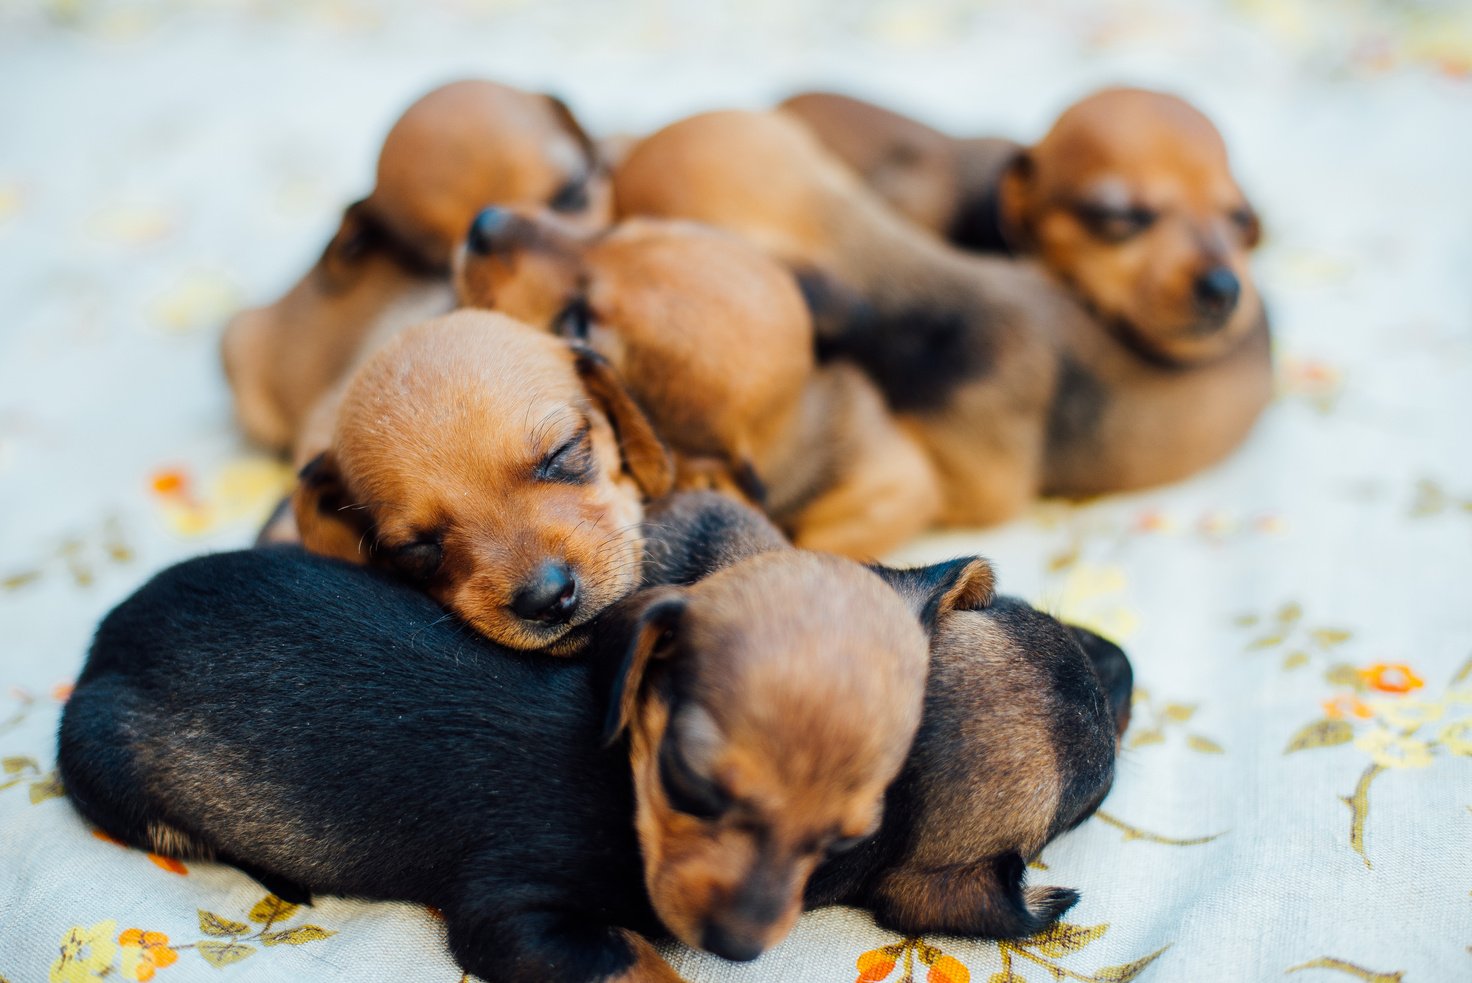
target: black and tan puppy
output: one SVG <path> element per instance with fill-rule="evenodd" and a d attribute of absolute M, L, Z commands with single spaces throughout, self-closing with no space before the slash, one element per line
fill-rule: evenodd
<path fill-rule="evenodd" d="M 813 323 L 794 278 L 776 261 L 734 235 L 684 222 L 633 220 L 591 237 L 574 235 L 552 216 L 492 208 L 477 217 L 455 277 L 462 304 L 491 307 L 585 345 L 607 358 L 677 458 L 679 487 L 711 487 L 738 491 L 764 508 L 800 546 L 868 559 L 895 548 L 932 524 L 940 505 L 939 487 L 923 450 L 893 419 L 873 382 L 851 364 L 815 365 Z"/>
<path fill-rule="evenodd" d="M 884 821 L 875 835 L 819 868 L 807 890 L 807 907 L 839 903 L 868 908 L 884 926 L 908 934 L 935 932 L 1003 938 L 1025 937 L 1047 928 L 1078 899 L 1075 891 L 1054 887 L 1024 887 L 1025 866 L 1047 842 L 1090 816 L 1110 789 L 1117 743 L 1128 722 L 1132 677 L 1129 663 L 1121 649 L 1087 630 L 1066 625 L 1014 598 L 992 596 L 989 568 L 980 560 L 960 560 L 919 569 L 873 568 L 914 606 L 945 603 L 934 616 L 925 715 L 902 774 L 887 794 Z M 683 495 L 654 504 L 648 515 L 646 582 L 689 583 L 755 555 L 778 555 L 787 546 L 772 525 L 751 509 L 712 495 Z M 959 567 L 971 570 L 952 590 L 966 593 L 964 604 L 937 590 L 937 575 Z"/>
<path fill-rule="evenodd" d="M 1230 317 L 1156 324 L 1148 334 L 1082 302 L 1078 294 L 1035 263 L 959 253 L 898 216 L 786 113 L 729 112 L 706 113 L 676 123 L 639 142 L 614 175 L 619 214 L 688 218 L 736 231 L 776 255 L 802 276 L 826 352 L 862 364 L 937 465 L 945 497 L 942 520 L 951 525 L 1006 520 L 1038 494 L 1087 495 L 1137 488 L 1183 477 L 1220 459 L 1244 438 L 1272 393 L 1268 330 L 1257 297 L 1245 295 Z"/>
<path fill-rule="evenodd" d="M 666 450 L 604 360 L 495 312 L 460 311 L 405 329 L 354 372 L 342 395 L 327 448 L 303 469 L 292 503 L 303 546 L 315 553 L 390 568 L 417 584 L 486 636 L 509 647 L 571 653 L 581 647 L 593 618 L 638 585 L 642 502 L 667 491 L 672 476 Z"/>
<path fill-rule="evenodd" d="M 173 856 L 226 861 L 296 898 L 314 892 L 417 901 L 444 912 L 451 949 L 466 971 L 499 983 L 669 982 L 679 979 L 641 936 L 669 932 L 728 959 L 751 959 L 783 937 L 797 918 L 809 875 L 822 859 L 872 833 L 919 722 L 927 668 L 925 630 L 963 588 L 959 571 L 944 571 L 924 593 L 904 600 L 868 569 L 836 557 L 790 550 L 743 559 L 687 588 L 664 587 L 632 598 L 606 628 L 607 652 L 591 660 L 555 660 L 509 651 L 465 630 L 427 597 L 372 571 L 286 547 L 198 558 L 160 574 L 104 619 L 60 726 L 59 769 L 81 814 L 127 843 Z M 267 771 L 255 766 L 265 745 L 290 747 Z"/>
<path fill-rule="evenodd" d="M 487 81 L 463 80 L 435 89 L 410 106 L 389 132 L 378 159 L 376 187 L 368 197 L 348 207 L 339 228 L 313 268 L 277 302 L 240 313 L 227 326 L 223 341 L 224 364 L 233 389 L 237 417 L 250 438 L 277 451 L 295 448 L 304 427 L 330 431 L 330 420 L 314 420 L 314 409 L 364 351 L 371 350 L 399 329 L 452 307 L 449 279 L 451 254 L 476 211 L 490 203 L 550 206 L 570 222 L 594 228 L 609 220 L 610 198 L 607 175 L 590 140 L 560 100 Z"/>
<path fill-rule="evenodd" d="M 884 200 L 911 221 L 964 248 L 995 252 L 1007 249 L 999 226 L 997 193 L 1002 174 L 1024 148 L 1009 139 L 987 137 L 959 139 L 885 107 L 840 93 L 808 92 L 786 99 L 779 107 L 804 122 L 831 153 L 849 165 Z"/>

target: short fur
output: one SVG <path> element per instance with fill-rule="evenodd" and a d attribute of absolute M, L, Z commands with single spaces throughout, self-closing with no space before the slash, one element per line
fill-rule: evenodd
<path fill-rule="evenodd" d="M 1089 495 L 1141 487 L 1180 478 L 1218 460 L 1243 439 L 1271 395 L 1268 329 L 1255 297 L 1246 297 L 1226 333 L 1233 342 L 1211 358 L 1178 362 L 1140 344 L 1137 334 L 1093 312 L 1037 264 L 958 253 L 894 214 L 802 126 L 784 113 L 729 112 L 704 113 L 672 125 L 639 143 L 614 176 L 618 214 L 695 219 L 737 232 L 777 256 L 805 278 L 821 344 L 829 357 L 856 360 L 879 384 L 904 425 L 924 444 L 937 468 L 945 497 L 942 521 L 956 526 L 1008 519 L 1038 494 Z M 1090 378 L 1091 414 L 1074 413 L 1078 393 L 1067 377 L 1074 369 Z"/>
<path fill-rule="evenodd" d="M 224 365 L 234 393 L 237 418 L 250 438 L 272 449 L 292 452 L 298 465 L 318 453 L 331 429 L 330 393 L 354 364 L 401 328 L 451 308 L 450 256 L 476 211 L 490 203 L 552 205 L 570 221 L 593 227 L 608 221 L 610 202 L 607 174 L 586 134 L 560 100 L 487 81 L 465 80 L 437 88 L 410 106 L 389 132 L 379 156 L 376 187 L 367 198 L 350 206 L 325 251 L 305 277 L 275 303 L 241 312 L 227 326 L 223 340 Z"/>
<path fill-rule="evenodd" d="M 800 546 L 869 559 L 898 546 L 932 523 L 941 503 L 938 487 L 923 451 L 892 419 L 873 383 L 850 365 L 815 365 L 813 323 L 793 277 L 774 260 L 734 236 L 688 223 L 637 218 L 593 238 L 570 235 L 552 217 L 497 208 L 482 214 L 458 263 L 457 284 L 462 304 L 491 307 L 584 343 L 608 358 L 678 458 L 681 487 L 715 487 L 744 497 L 765 508 Z"/>
<path fill-rule="evenodd" d="M 1047 928 L 1078 899 L 1076 892 L 1058 887 L 1024 887 L 1026 865 L 1048 841 L 1087 818 L 1108 792 L 1118 740 L 1127 725 L 1132 677 L 1128 660 L 1117 646 L 1084 629 L 1066 625 L 1012 597 L 993 598 L 989 567 L 973 558 L 916 569 L 873 568 L 920 611 L 931 632 L 931 663 L 924 718 L 901 776 L 887 793 L 883 821 L 876 834 L 822 865 L 808 884 L 807 907 L 839 903 L 868 907 L 885 927 L 907 934 L 938 932 L 1001 938 L 1025 937 Z M 658 505 L 650 512 L 650 555 L 706 559 L 712 571 L 738 559 L 783 548 L 773 529 L 748 508 L 712 497 Z M 678 582 L 701 575 L 690 563 L 666 562 L 649 566 L 646 581 L 667 577 Z"/>
<path fill-rule="evenodd" d="M 666 492 L 672 477 L 667 452 L 602 359 L 494 312 L 461 311 L 408 328 L 356 370 L 343 392 L 329 448 L 303 468 L 293 504 L 303 543 L 312 552 L 392 568 L 411 579 L 489 638 L 509 646 L 568 654 L 580 649 L 593 618 L 638 584 L 642 502 Z"/>

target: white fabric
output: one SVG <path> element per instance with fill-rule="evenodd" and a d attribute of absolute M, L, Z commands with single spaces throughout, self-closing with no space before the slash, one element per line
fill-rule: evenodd
<path fill-rule="evenodd" d="M 960 131 L 1035 136 L 1063 104 L 1095 85 L 1122 79 L 1180 89 L 1219 120 L 1269 233 L 1258 265 L 1277 329 L 1282 394 L 1244 448 L 1222 466 L 1175 487 L 1073 507 L 1049 502 L 1001 530 L 934 537 L 903 553 L 911 560 L 979 550 L 997 560 L 1002 586 L 1121 639 L 1144 691 L 1106 813 L 1048 848 L 1033 880 L 1081 889 L 1071 935 L 1015 948 L 937 937 L 899 952 L 892 974 L 937 982 L 1051 978 L 1219 981 L 1364 979 L 1435 983 L 1472 977 L 1472 678 L 1452 679 L 1472 653 L 1472 289 L 1472 87 L 1472 24 L 1465 4 L 1282 1 L 1179 5 L 1143 0 L 1106 9 L 1078 0 L 1003 5 L 774 2 L 611 5 L 509 2 L 32 0 L 0 9 L 0 605 L 0 977 L 11 982 L 125 980 L 458 980 L 437 920 L 417 907 L 326 898 L 306 912 L 251 912 L 264 892 L 237 871 L 201 862 L 180 873 L 93 836 L 48 783 L 61 685 L 73 677 L 96 619 L 152 571 L 198 551 L 242 545 L 284 476 L 236 436 L 216 358 L 219 319 L 241 301 L 270 298 L 313 260 L 344 204 L 367 190 L 376 143 L 400 108 L 432 83 L 476 73 L 562 93 L 597 131 L 639 131 L 701 107 L 762 103 L 819 83 L 878 97 Z M 807 916 L 786 943 L 749 966 L 672 950 L 671 959 L 691 981 L 853 980 L 862 954 L 901 941 L 851 910 Z M 1345 798 L 1368 780 L 1359 851 Z M 1309 725 L 1324 746 L 1284 752 Z"/>

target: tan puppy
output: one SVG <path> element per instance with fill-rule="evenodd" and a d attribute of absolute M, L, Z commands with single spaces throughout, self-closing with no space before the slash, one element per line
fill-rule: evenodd
<path fill-rule="evenodd" d="M 984 561 L 938 565 L 922 590 L 901 597 L 871 570 L 835 556 L 792 550 L 768 524 L 764 549 L 746 557 L 692 583 L 671 575 L 676 568 L 702 563 L 694 555 L 731 511 L 760 519 L 752 512 L 711 493 L 690 493 L 658 503 L 650 534 L 664 541 L 665 551 L 647 579 L 677 584 L 648 590 L 631 601 L 634 639 L 619 674 L 629 681 L 611 719 L 610 736 L 628 729 L 636 803 L 635 818 L 651 902 L 666 926 L 682 941 L 732 959 L 750 959 L 786 935 L 802 909 L 804 888 L 819 863 L 873 835 L 883 820 L 885 790 L 899 773 L 920 721 L 930 630 L 951 611 L 979 602 L 990 588 L 991 571 Z"/>
<path fill-rule="evenodd" d="M 680 462 L 680 486 L 734 490 L 767 509 L 800 546 L 868 558 L 894 548 L 933 522 L 940 503 L 938 485 L 921 448 L 893 421 L 873 383 L 852 365 L 814 366 L 812 320 L 792 275 L 760 251 L 732 236 L 688 223 L 634 219 L 594 238 L 572 235 L 549 216 L 492 208 L 476 219 L 456 278 L 462 304 L 489 306 L 582 343 L 608 358 Z"/>
<path fill-rule="evenodd" d="M 1223 138 L 1203 114 L 1176 96 L 1139 89 L 1115 88 L 1092 94 L 1065 111 L 1044 138 L 1030 149 L 1001 139 L 958 140 L 886 109 L 843 96 L 817 93 L 797 96 L 782 105 L 804 121 L 832 153 L 849 163 L 878 195 L 919 223 L 968 248 L 1037 256 L 1046 268 L 1077 290 L 1087 306 L 1149 352 L 1173 361 L 1198 361 L 1232 349 L 1257 320 L 1258 303 L 1247 258 L 1260 239 L 1259 221 L 1233 176 Z"/>
<path fill-rule="evenodd" d="M 830 152 L 853 168 L 878 195 L 912 221 L 964 248 L 993 251 L 1005 248 L 998 230 L 996 193 L 1003 171 L 1024 147 L 1001 137 L 959 139 L 885 107 L 841 94 L 812 91 L 785 100 L 779 108 L 802 120 Z"/>
<path fill-rule="evenodd" d="M 782 113 L 717 112 L 682 120 L 640 142 L 614 176 L 619 214 L 692 218 L 739 232 L 785 261 L 802 277 L 828 353 L 857 361 L 879 382 L 889 402 L 929 450 L 946 490 L 945 522 L 974 525 L 1007 519 L 1039 493 L 1085 495 L 1140 487 L 1183 477 L 1219 459 L 1242 440 L 1270 396 L 1268 331 L 1255 295 L 1246 296 L 1231 324 L 1218 323 L 1219 338 L 1203 337 L 1194 325 L 1164 344 L 1144 345 L 1137 330 L 1095 315 L 1037 265 L 957 253 L 898 216 L 818 144 L 806 128 Z"/>
<path fill-rule="evenodd" d="M 328 450 L 305 467 L 293 503 L 303 545 L 312 552 L 393 568 L 425 589 L 484 635 L 508 647 L 569 652 L 581 645 L 584 625 L 639 583 L 641 502 L 668 489 L 671 478 L 668 456 L 647 422 L 602 359 L 496 313 L 462 311 L 423 323 L 401 333 L 356 371 L 346 387 Z"/>
<path fill-rule="evenodd" d="M 401 328 L 453 306 L 448 281 L 451 254 L 477 211 L 489 202 L 532 203 L 551 206 L 572 221 L 595 227 L 608 220 L 608 182 L 590 141 L 560 100 L 485 81 L 460 81 L 432 91 L 410 107 L 389 132 L 379 157 L 376 186 L 369 197 L 347 208 L 341 226 L 314 267 L 278 302 L 239 313 L 226 328 L 223 343 L 224 364 L 234 392 L 237 416 L 250 438 L 277 451 L 294 447 L 303 428 L 311 425 L 317 450 L 332 428 L 330 409 L 309 422 L 315 407 L 362 353 L 372 349 Z"/>

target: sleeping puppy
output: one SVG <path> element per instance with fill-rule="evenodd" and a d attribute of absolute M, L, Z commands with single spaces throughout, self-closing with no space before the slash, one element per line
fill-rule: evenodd
<path fill-rule="evenodd" d="M 1075 891 L 1056 887 L 1024 887 L 1025 866 L 1050 840 L 1091 816 L 1110 788 L 1119 738 L 1128 723 L 1132 674 L 1123 650 L 1089 631 L 1062 623 L 1014 598 L 992 596 L 990 567 L 974 558 L 917 569 L 873 568 L 915 607 L 944 602 L 931 623 L 931 665 L 922 723 L 903 771 L 887 794 L 883 821 L 875 834 L 821 866 L 807 887 L 807 907 L 841 903 L 868 908 L 883 926 L 908 935 L 936 932 L 998 938 L 1024 937 L 1046 929 L 1078 899 Z M 702 577 L 761 555 L 780 555 L 785 545 L 779 533 L 755 511 L 718 496 L 686 493 L 655 503 L 648 513 L 646 582 L 700 583 Z M 960 567 L 971 572 L 950 590 L 966 597 L 938 592 L 937 577 Z"/>
<path fill-rule="evenodd" d="M 877 194 L 912 219 L 966 248 L 1034 256 L 1053 274 L 1072 287 L 1098 316 L 1161 358 L 1192 363 L 1230 350 L 1261 315 L 1248 261 L 1261 236 L 1259 220 L 1233 176 L 1222 136 L 1202 113 L 1177 96 L 1140 89 L 1113 88 L 1094 93 L 1066 110 L 1040 142 L 1030 148 L 1002 140 L 959 140 L 877 106 L 843 96 L 818 93 L 799 95 L 781 105 L 806 123 L 830 151 L 851 165 Z"/>
<path fill-rule="evenodd" d="M 919 722 L 926 675 L 926 635 L 916 613 L 944 611 L 941 596 L 904 600 L 868 569 L 835 557 L 787 550 L 739 562 L 689 588 L 667 587 L 631 598 L 606 625 L 599 659 L 557 661 L 510 651 L 465 630 L 428 598 L 377 573 L 284 547 L 196 558 L 158 575 L 104 619 L 60 726 L 58 768 L 81 815 L 129 844 L 173 856 L 233 863 L 285 897 L 307 900 L 312 892 L 413 901 L 443 911 L 451 952 L 467 972 L 496 983 L 671 983 L 680 979 L 644 938 L 665 933 L 730 959 L 751 959 L 783 937 L 799 913 L 808 876 L 822 859 L 872 832 Z M 266 745 L 291 748 L 262 770 L 258 751 Z M 936 578 L 938 595 L 958 591 L 954 576 Z"/>
<path fill-rule="evenodd" d="M 812 92 L 795 95 L 778 107 L 801 120 L 830 152 L 850 166 L 878 196 L 913 222 L 964 248 L 985 251 L 1005 251 L 1006 245 L 1000 231 L 997 213 L 997 190 L 1002 173 L 1024 148 L 1020 144 L 1001 138 L 958 139 L 890 109 L 838 93 Z"/>
<path fill-rule="evenodd" d="M 1143 487 L 1180 478 L 1219 460 L 1243 439 L 1272 394 L 1267 324 L 1255 294 L 1246 293 L 1231 318 L 1180 324 L 1152 336 L 1090 308 L 1038 264 L 959 253 L 897 216 L 789 115 L 732 111 L 702 114 L 674 124 L 640 142 L 614 176 L 618 213 L 692 219 L 737 232 L 785 262 L 802 280 L 825 357 L 857 362 L 874 378 L 905 426 L 926 446 L 943 484 L 945 524 L 972 525 L 1007 520 L 1038 494 L 1091 495 Z"/>
<path fill-rule="evenodd" d="M 939 489 L 923 450 L 894 422 L 874 384 L 850 364 L 814 366 L 812 321 L 793 277 L 768 256 L 736 237 L 689 223 L 632 219 L 601 235 L 577 237 L 550 216 L 491 207 L 476 219 L 456 269 L 461 303 L 496 309 L 590 347 L 609 360 L 677 458 L 680 487 L 712 487 L 741 495 L 766 509 L 800 546 L 869 559 L 898 546 L 931 524 L 939 508 Z"/>
<path fill-rule="evenodd" d="M 559 100 L 486 81 L 466 80 L 437 88 L 412 105 L 390 130 L 379 156 L 376 187 L 367 198 L 350 206 L 322 256 L 304 278 L 274 304 L 241 312 L 227 325 L 223 340 L 224 365 L 234 393 L 236 415 L 250 438 L 274 450 L 293 449 L 304 426 L 330 431 L 330 416 L 313 420 L 313 409 L 365 349 L 369 351 L 399 329 L 453 306 L 448 281 L 451 253 L 475 213 L 489 202 L 544 204 L 570 220 L 593 228 L 608 221 L 610 199 L 606 174 L 587 135 Z"/>
<path fill-rule="evenodd" d="M 496 313 L 462 310 L 404 330 L 356 371 L 345 388 L 328 448 L 303 469 L 292 504 L 303 545 L 312 552 L 390 568 L 419 585 L 487 637 L 508 647 L 570 653 L 580 647 L 591 619 L 638 584 L 642 501 L 666 491 L 672 478 L 668 456 L 650 426 L 601 358 Z"/>

